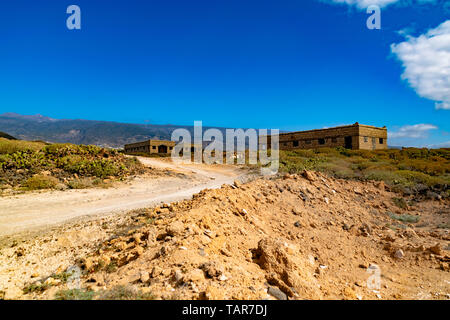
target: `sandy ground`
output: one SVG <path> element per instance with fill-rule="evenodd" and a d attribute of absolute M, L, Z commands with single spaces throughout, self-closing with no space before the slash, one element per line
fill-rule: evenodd
<path fill-rule="evenodd" d="M 399 208 L 392 199 L 401 196 L 384 187 L 384 183 L 351 181 L 330 178 L 318 173 L 252 178 L 244 171 L 224 166 L 178 166 L 163 160 L 142 159 L 147 165 L 173 171 L 162 180 L 146 181 L 153 187 L 146 190 L 137 179 L 130 185 L 107 190 L 110 201 L 104 212 L 117 207 L 117 214 L 81 215 L 74 221 L 43 229 L 36 235 L 0 237 L 0 299 L 54 299 L 74 286 L 72 281 L 64 282 L 65 271 L 81 268 L 76 287 L 85 292 L 94 292 L 100 300 L 105 293 L 117 298 L 123 287 L 135 294 L 147 294 L 156 299 L 441 299 L 450 300 L 449 253 L 449 200 L 410 202 L 406 208 Z M 160 201 L 166 191 L 169 197 L 181 197 L 202 188 L 215 188 L 201 191 L 182 201 L 170 201 L 167 197 L 163 206 L 152 206 L 152 201 Z M 99 204 L 81 203 L 72 198 L 73 210 L 80 207 L 94 209 Z M 391 217 L 392 213 L 404 218 L 417 217 L 417 222 L 405 222 Z M 237 179 L 243 172 L 246 183 L 222 184 Z M 115 189 L 127 194 L 115 200 Z M 27 194 L 23 199 L 37 199 L 36 194 Z M 119 211 L 135 206 L 141 208 L 131 211 Z M 148 207 L 143 207 L 145 198 L 150 200 Z M 39 205 L 30 200 L 29 205 Z"/>
<path fill-rule="evenodd" d="M 200 164 L 174 164 L 168 159 L 160 159 L 139 157 L 140 161 L 149 167 L 171 170 L 173 174 L 169 176 L 141 176 L 127 182 L 115 184 L 113 188 L 103 189 L 98 188 L 94 189 L 36 192 L 0 198 L 0 237 L 32 231 L 41 230 L 83 217 L 108 215 L 154 205 L 163 202 L 171 202 L 186 199 L 203 189 L 208 188 L 213 189 L 232 182 L 244 173 L 235 167 L 220 165 L 207 166 Z"/>

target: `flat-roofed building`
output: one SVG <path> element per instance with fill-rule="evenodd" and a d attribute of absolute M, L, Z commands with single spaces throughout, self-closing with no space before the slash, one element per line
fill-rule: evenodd
<path fill-rule="evenodd" d="M 310 149 L 325 147 L 333 148 L 338 147 L 342 147 L 355 150 L 374 150 L 387 149 L 387 131 L 386 127 L 377 127 L 355 123 L 356 124 L 330 128 L 293 132 L 279 134 L 279 150 Z M 265 136 L 259 136 L 259 148 L 263 150 L 271 148 L 271 137 L 267 135 L 267 142 Z"/>
<path fill-rule="evenodd" d="M 175 141 L 159 140 L 145 140 L 147 141 L 138 142 L 124 145 L 124 149 L 125 153 L 131 153 L 129 154 L 137 153 L 160 154 L 171 154 L 172 150 L 175 145 Z"/>

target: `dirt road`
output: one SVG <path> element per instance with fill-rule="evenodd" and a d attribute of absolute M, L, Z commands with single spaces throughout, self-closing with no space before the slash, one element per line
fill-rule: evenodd
<path fill-rule="evenodd" d="M 156 177 L 138 177 L 128 183 L 117 183 L 114 187 L 106 189 L 92 189 L 36 192 L 0 198 L 0 236 L 4 236 L 34 230 L 46 228 L 82 217 L 103 215 L 126 211 L 153 205 L 163 202 L 171 202 L 186 199 L 205 188 L 216 188 L 224 184 L 230 183 L 245 173 L 235 167 L 220 165 L 209 166 L 198 164 L 175 164 L 166 159 L 144 158 L 140 156 L 139 160 L 147 166 L 162 169 L 168 169 L 181 175 L 176 175 Z"/>

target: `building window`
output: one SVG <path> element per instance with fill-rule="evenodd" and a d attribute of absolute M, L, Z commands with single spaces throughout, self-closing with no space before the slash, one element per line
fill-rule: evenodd
<path fill-rule="evenodd" d="M 337 143 L 337 138 L 335 137 L 332 138 L 332 143 Z"/>
<path fill-rule="evenodd" d="M 368 137 L 364 137 L 364 142 L 368 142 Z"/>
<path fill-rule="evenodd" d="M 172 148 L 174 147 L 169 147 L 170 150 L 174 149 Z"/>
<path fill-rule="evenodd" d="M 293 141 L 293 145 L 294 147 L 298 147 L 299 145 L 299 141 Z"/>
<path fill-rule="evenodd" d="M 156 149 L 156 146 L 152 146 L 152 149 Z"/>
<path fill-rule="evenodd" d="M 379 144 L 384 144 L 384 139 L 383 138 L 379 138 Z"/>
<path fill-rule="evenodd" d="M 320 145 L 324 145 L 325 143 L 325 139 L 321 138 L 322 139 L 318 139 L 319 146 Z"/>

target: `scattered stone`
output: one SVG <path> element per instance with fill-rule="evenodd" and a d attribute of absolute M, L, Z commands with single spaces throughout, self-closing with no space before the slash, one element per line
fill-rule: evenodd
<path fill-rule="evenodd" d="M 347 224 L 345 223 L 344 222 L 342 226 L 343 230 L 347 231 L 350 230 L 351 227 Z"/>
<path fill-rule="evenodd" d="M 398 259 L 402 259 L 404 256 L 405 255 L 402 249 L 399 249 L 394 252 L 394 257 Z"/>
<path fill-rule="evenodd" d="M 150 276 L 149 272 L 145 271 L 141 271 L 140 274 L 140 280 L 142 283 L 146 283 L 148 280 L 149 282 Z"/>
<path fill-rule="evenodd" d="M 434 253 L 432 254 L 441 255 L 442 253 L 442 249 L 440 244 L 438 243 L 435 244 L 435 245 L 429 248 L 430 252 Z"/>
<path fill-rule="evenodd" d="M 183 223 L 179 221 L 174 221 L 176 222 L 172 222 L 167 228 L 166 231 L 168 235 L 172 236 L 176 236 L 182 234 L 184 230 L 184 225 Z"/>
<path fill-rule="evenodd" d="M 349 299 L 357 299 L 357 296 L 354 290 L 350 287 L 346 287 L 343 291 L 344 298 Z"/>
<path fill-rule="evenodd" d="M 216 287 L 212 286 L 208 286 L 206 290 L 205 290 L 203 294 L 205 299 L 210 300 L 223 300 L 224 298 L 223 291 L 220 289 Z"/>
<path fill-rule="evenodd" d="M 44 285 L 51 286 L 57 285 L 61 283 L 61 280 L 59 279 L 55 279 L 51 277 L 49 277 L 49 278 L 45 280 Z"/>
<path fill-rule="evenodd" d="M 162 271 L 163 271 L 161 267 L 157 266 L 154 266 L 152 270 L 151 276 L 153 277 L 151 278 L 154 278 L 160 275 L 161 275 Z"/>
<path fill-rule="evenodd" d="M 208 277 L 212 278 L 217 277 L 223 274 L 223 268 L 215 262 L 206 262 L 208 263 L 204 263 L 201 267 Z"/>
<path fill-rule="evenodd" d="M 429 191 L 428 190 L 426 194 L 427 198 L 434 200 L 441 200 L 442 197 L 438 194 L 435 192 Z"/>
<path fill-rule="evenodd" d="M 187 282 L 197 282 L 201 281 L 205 279 L 204 274 L 204 272 L 200 269 L 196 268 L 188 272 L 184 277 L 184 281 Z"/>
<path fill-rule="evenodd" d="M 268 286 L 268 290 L 267 292 L 274 297 L 279 300 L 288 300 L 287 295 L 278 288 L 270 286 L 269 288 Z"/>
<path fill-rule="evenodd" d="M 442 262 L 440 265 L 440 269 L 444 271 L 448 271 L 446 272 L 450 271 L 450 264 L 446 262 Z"/>
<path fill-rule="evenodd" d="M 221 248 L 220 251 L 220 253 L 228 257 L 231 257 L 232 255 L 227 249 L 223 248 Z"/>
<path fill-rule="evenodd" d="M 316 178 L 312 172 L 305 170 L 304 172 L 303 170 L 302 176 L 307 179 L 307 180 L 312 182 L 312 181 L 316 180 Z"/>
<path fill-rule="evenodd" d="M 219 276 L 218 279 L 220 281 L 224 281 L 228 280 L 228 277 L 227 277 L 223 274 Z"/>
<path fill-rule="evenodd" d="M 299 228 L 303 226 L 302 225 L 300 221 L 296 221 L 294 224 L 294 226 Z"/>
<path fill-rule="evenodd" d="M 9 288 L 4 291 L 3 298 L 6 300 L 15 300 L 22 296 L 23 295 L 23 291 L 20 289 L 14 286 L 14 287 Z"/>
<path fill-rule="evenodd" d="M 16 249 L 15 254 L 17 257 L 21 257 L 25 255 L 25 249 L 20 247 Z"/>
<path fill-rule="evenodd" d="M 382 191 L 386 190 L 385 189 L 385 185 L 384 181 L 380 181 L 375 183 L 375 187 L 376 187 Z"/>
<path fill-rule="evenodd" d="M 176 283 L 178 283 L 183 279 L 183 275 L 181 271 L 179 270 L 175 270 L 174 275 L 173 277 Z"/>

